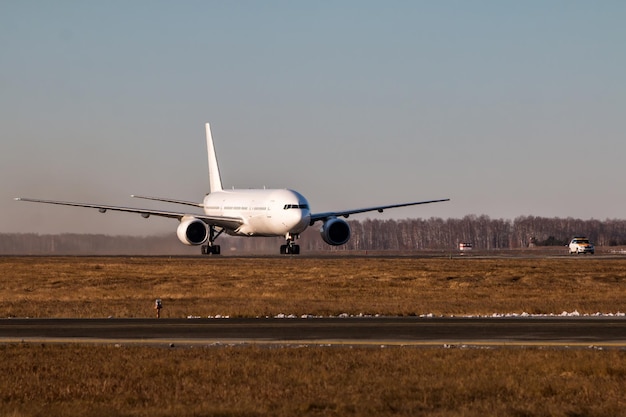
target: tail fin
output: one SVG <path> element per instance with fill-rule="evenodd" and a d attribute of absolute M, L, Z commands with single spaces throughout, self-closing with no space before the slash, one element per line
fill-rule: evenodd
<path fill-rule="evenodd" d="M 220 173 L 215 150 L 211 133 L 210 124 L 206 122 L 206 134 L 208 157 L 209 179 L 210 192 L 221 191 L 222 189 L 222 185 Z"/>

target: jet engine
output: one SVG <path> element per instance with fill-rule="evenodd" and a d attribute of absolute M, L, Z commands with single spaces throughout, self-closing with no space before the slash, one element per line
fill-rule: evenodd
<path fill-rule="evenodd" d="M 351 233 L 349 225 L 346 221 L 334 217 L 326 220 L 320 229 L 320 233 L 322 238 L 327 244 L 336 246 L 345 244 L 350 238 Z"/>
<path fill-rule="evenodd" d="M 192 217 L 187 218 L 183 218 L 180 223 L 177 229 L 177 238 L 184 244 L 192 246 L 201 245 L 205 243 L 209 236 L 209 230 L 207 225 L 202 220 Z"/>

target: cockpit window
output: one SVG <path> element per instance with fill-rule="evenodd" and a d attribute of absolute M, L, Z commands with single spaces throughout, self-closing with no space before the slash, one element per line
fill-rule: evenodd
<path fill-rule="evenodd" d="M 291 209 L 307 209 L 309 208 L 307 204 L 285 204 L 283 208 L 284 210 Z"/>

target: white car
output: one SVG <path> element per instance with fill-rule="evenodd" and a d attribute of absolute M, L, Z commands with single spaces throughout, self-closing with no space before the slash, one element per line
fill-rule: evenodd
<path fill-rule="evenodd" d="M 589 239 L 585 237 L 575 237 L 570 241 L 569 245 L 569 254 L 594 254 L 595 250 L 594 245 L 590 243 Z"/>

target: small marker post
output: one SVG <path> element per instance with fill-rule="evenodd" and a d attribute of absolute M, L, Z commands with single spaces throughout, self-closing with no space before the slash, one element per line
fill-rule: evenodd
<path fill-rule="evenodd" d="M 157 319 L 160 318 L 160 314 L 162 307 L 163 309 L 162 300 L 160 299 L 156 299 L 155 302 L 155 307 L 154 307 L 156 311 L 156 317 Z"/>

